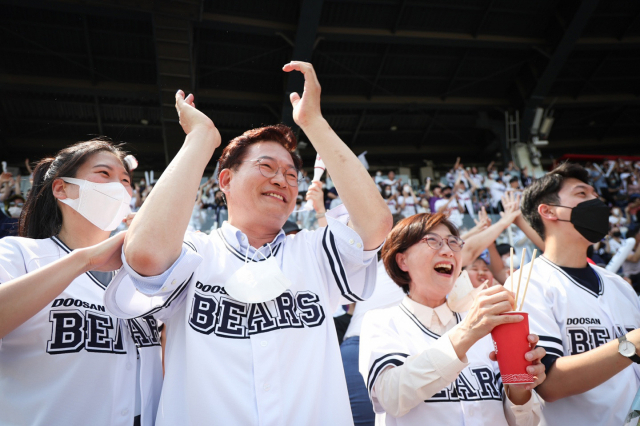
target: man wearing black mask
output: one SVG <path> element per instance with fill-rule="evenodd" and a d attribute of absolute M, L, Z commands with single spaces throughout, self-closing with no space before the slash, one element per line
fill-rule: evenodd
<path fill-rule="evenodd" d="M 523 310 L 529 313 L 530 331 L 540 336 L 539 346 L 546 348 L 547 356 L 541 361 L 545 364 L 547 379 L 535 389 L 545 402 L 541 425 L 589 424 L 594 425 L 621 425 L 637 391 L 640 377 L 640 303 L 631 286 L 618 276 L 604 269 L 587 263 L 587 248 L 607 235 L 609 209 L 598 197 L 593 187 L 588 184 L 588 172 L 579 165 L 565 163 L 534 183 L 524 192 L 522 210 L 524 217 L 545 241 L 544 253 L 534 264 Z M 529 265 L 521 270 L 529 272 Z"/>

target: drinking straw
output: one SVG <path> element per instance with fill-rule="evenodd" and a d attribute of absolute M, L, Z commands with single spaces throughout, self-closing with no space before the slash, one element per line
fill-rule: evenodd
<path fill-rule="evenodd" d="M 519 271 L 519 274 L 517 288 L 515 298 L 515 305 L 517 306 L 518 299 L 519 295 L 519 290 L 523 273 L 524 262 L 525 260 L 526 248 L 523 248 L 522 253 Z"/>
<path fill-rule="evenodd" d="M 513 247 L 510 247 L 510 271 L 511 289 L 512 293 L 514 289 L 513 279 L 514 269 L 513 261 L 514 251 Z M 516 306 L 515 304 L 512 306 L 514 311 L 516 310 Z"/>
<path fill-rule="evenodd" d="M 531 274 L 533 269 L 534 263 L 536 257 L 537 251 L 537 249 L 534 249 L 530 268 L 523 292 L 523 297 L 522 301 L 518 310 L 521 311 L 523 306 L 527 291 Z"/>

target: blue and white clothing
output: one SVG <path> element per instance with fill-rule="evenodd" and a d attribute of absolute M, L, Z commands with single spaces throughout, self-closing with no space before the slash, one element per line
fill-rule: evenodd
<path fill-rule="evenodd" d="M 159 277 L 143 278 L 125 264 L 128 275 L 114 281 L 112 291 L 106 296 L 105 305 L 118 316 L 139 316 L 151 311 L 164 321 L 167 331 L 165 378 L 156 425 L 348 425 L 353 423 L 335 328 L 331 315 L 339 304 L 362 300 L 372 293 L 376 277 L 375 251 L 365 251 L 361 239 L 354 230 L 327 212 L 328 227 L 287 236 L 282 232 L 269 244 L 259 249 L 266 258 L 274 256 L 292 286 L 274 300 L 256 304 L 246 304 L 231 298 L 225 290 L 225 282 L 244 264 L 246 253 L 256 261 L 262 261 L 263 255 L 253 256 L 255 249 L 248 246 L 247 235 L 225 222 L 219 230 L 210 234 L 187 233 L 182 255 L 166 273 Z"/>
<path fill-rule="evenodd" d="M 376 416 L 376 426 L 414 426 L 426 424 L 459 426 L 464 425 L 536 425 L 539 420 L 539 401 L 534 391 L 528 403 L 521 406 L 514 405 L 507 399 L 503 400 L 503 387 L 497 363 L 489 359 L 489 354 L 493 349 L 491 337 L 485 336 L 470 348 L 464 360 L 459 359 L 447 334 L 462 321 L 465 315 L 451 311 L 446 303 L 433 309 L 406 297 L 400 305 L 386 309 L 369 311 L 365 316 L 360 337 L 360 371 L 365 380 Z"/>

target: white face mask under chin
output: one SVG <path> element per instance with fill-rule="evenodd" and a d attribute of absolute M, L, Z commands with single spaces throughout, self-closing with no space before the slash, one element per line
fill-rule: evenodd
<path fill-rule="evenodd" d="M 125 217 L 131 212 L 130 207 L 130 203 L 131 197 L 124 186 L 120 182 L 98 183 L 80 179 L 63 177 L 62 180 L 68 183 L 74 184 L 79 187 L 79 193 L 78 198 L 74 199 L 66 198 L 58 201 L 68 205 L 97 227 L 105 231 L 111 231 L 115 230 Z"/>
<path fill-rule="evenodd" d="M 292 283 L 283 273 L 279 268 L 273 252 L 268 259 L 262 253 L 257 250 L 254 254 L 260 253 L 266 259 L 262 261 L 254 262 L 248 256 L 248 247 L 244 265 L 239 269 L 229 278 L 225 284 L 225 290 L 230 296 L 239 301 L 245 303 L 262 303 L 274 299 L 291 287 Z"/>
<path fill-rule="evenodd" d="M 469 310 L 479 293 L 484 287 L 483 285 L 476 288 L 473 287 L 467 271 L 462 271 L 461 275 L 457 278 L 452 289 L 447 298 L 447 303 L 450 309 L 455 312 L 465 312 Z"/>

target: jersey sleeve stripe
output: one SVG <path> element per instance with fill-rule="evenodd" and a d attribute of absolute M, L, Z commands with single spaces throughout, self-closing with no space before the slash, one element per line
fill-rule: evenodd
<path fill-rule="evenodd" d="M 561 357 L 565 356 L 563 351 L 553 347 L 544 346 L 542 345 L 537 345 L 544 348 L 547 354 L 547 355 L 551 355 Z"/>
<path fill-rule="evenodd" d="M 410 355 L 402 353 L 391 353 L 383 356 L 374 361 L 371 367 L 369 372 L 367 385 L 369 394 L 370 395 L 376 380 L 379 374 L 386 366 L 391 364 L 397 366 L 404 365 L 404 358 L 406 358 Z"/>
<path fill-rule="evenodd" d="M 331 246 L 333 252 L 340 271 L 340 274 L 343 280 L 346 293 L 350 296 L 357 301 L 362 301 L 365 300 L 359 297 L 350 289 L 347 277 L 343 266 L 340 259 L 339 253 L 336 246 L 334 235 L 330 230 L 328 233 Z"/>
<path fill-rule="evenodd" d="M 187 241 L 183 241 L 183 243 L 193 250 L 193 251 L 197 253 L 197 250 L 195 246 L 192 242 Z"/>
<path fill-rule="evenodd" d="M 540 335 L 539 338 L 540 341 L 543 341 L 556 343 L 561 346 L 563 346 L 563 344 L 562 340 L 554 337 L 548 336 L 544 336 Z"/>
<path fill-rule="evenodd" d="M 333 237 L 333 236 L 326 227 L 322 240 L 322 245 L 326 256 L 329 261 L 330 267 L 335 281 L 338 286 L 340 291 L 344 298 L 352 302 L 362 301 L 363 300 L 351 292 L 346 281 L 346 274 L 345 274 L 334 243 L 331 251 L 326 241 Z M 337 271 L 338 267 L 340 271 L 339 275 Z M 344 281 L 340 278 L 344 278 Z"/>

